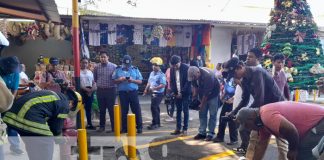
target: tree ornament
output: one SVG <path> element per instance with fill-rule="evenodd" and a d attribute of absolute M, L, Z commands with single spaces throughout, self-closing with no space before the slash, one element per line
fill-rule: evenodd
<path fill-rule="evenodd" d="M 268 43 L 262 48 L 261 49 L 263 53 L 263 55 L 269 55 L 270 54 L 269 50 L 271 46 L 271 45 L 272 44 Z"/>
<path fill-rule="evenodd" d="M 299 57 L 298 58 L 299 61 L 308 61 L 309 59 L 309 58 L 306 52 L 304 53 Z"/>
<path fill-rule="evenodd" d="M 316 48 L 316 55 L 320 55 L 320 48 Z"/>
<path fill-rule="evenodd" d="M 313 68 L 310 68 L 310 71 L 309 69 L 310 73 L 315 74 L 324 74 L 324 69 L 318 62 L 317 64 L 313 64 L 315 65 L 311 67 Z"/>
<path fill-rule="evenodd" d="M 292 5 L 293 4 L 291 0 L 287 0 L 283 2 L 282 1 L 282 5 L 287 8 L 290 8 Z"/>
<path fill-rule="evenodd" d="M 283 50 L 282 48 L 282 53 L 287 57 L 288 57 L 292 54 L 292 50 L 291 45 L 290 43 L 285 43 L 284 46 Z"/>
<path fill-rule="evenodd" d="M 295 42 L 303 43 L 304 41 L 305 36 L 306 38 L 306 33 L 301 32 L 297 31 L 295 34 L 296 37 L 294 39 Z"/>
<path fill-rule="evenodd" d="M 263 62 L 265 63 L 263 63 L 265 68 L 269 68 L 272 63 L 271 59 L 268 59 Z"/>

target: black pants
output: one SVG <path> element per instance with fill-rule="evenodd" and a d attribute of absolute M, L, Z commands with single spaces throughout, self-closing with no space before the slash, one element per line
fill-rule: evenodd
<path fill-rule="evenodd" d="M 228 112 L 232 111 L 233 107 L 233 104 L 224 103 L 222 108 L 219 120 L 219 126 L 218 131 L 217 138 L 222 139 L 224 139 L 225 134 L 225 130 L 228 123 L 229 128 L 230 140 L 232 142 L 234 142 L 238 140 L 238 133 L 236 125 L 234 121 L 233 120 L 227 121 L 222 120 L 221 116 L 225 116 L 225 113 Z"/>
<path fill-rule="evenodd" d="M 244 127 L 245 126 L 240 125 L 239 130 L 240 135 L 242 143 L 241 141 L 241 143 L 240 147 L 245 148 L 243 149 L 247 149 L 248 145 L 249 145 L 251 130 Z"/>
<path fill-rule="evenodd" d="M 114 130 L 114 108 L 116 96 L 116 88 L 108 88 L 106 89 L 98 88 L 97 93 L 98 102 L 100 111 L 100 128 L 105 128 L 106 118 L 106 111 L 108 107 L 109 118 L 110 116 L 111 128 L 113 132 Z"/>
<path fill-rule="evenodd" d="M 81 91 L 81 94 L 84 106 L 86 112 L 87 124 L 89 126 L 94 126 L 92 125 L 91 114 L 92 109 L 93 97 L 94 99 L 93 94 L 91 96 L 87 96 L 89 95 L 84 91 Z"/>
<path fill-rule="evenodd" d="M 136 117 L 136 128 L 141 130 L 142 128 L 142 119 L 141 108 L 139 102 L 138 95 L 138 91 L 136 90 L 134 91 L 119 91 L 119 95 L 120 99 L 122 116 L 122 131 L 125 132 L 127 131 L 127 115 L 129 111 L 129 105 L 133 114 L 134 113 Z"/>
<path fill-rule="evenodd" d="M 163 98 L 163 94 L 153 94 L 151 98 L 151 105 L 152 121 L 152 125 L 160 125 L 160 104 Z"/>

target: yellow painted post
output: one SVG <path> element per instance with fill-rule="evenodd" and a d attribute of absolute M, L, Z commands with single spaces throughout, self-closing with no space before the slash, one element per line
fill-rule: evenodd
<path fill-rule="evenodd" d="M 85 129 L 78 129 L 78 139 L 79 155 L 79 160 L 88 160 L 87 139 L 87 134 Z"/>
<path fill-rule="evenodd" d="M 85 129 L 85 111 L 84 104 L 81 104 L 80 109 L 80 113 L 81 125 L 81 129 Z"/>
<path fill-rule="evenodd" d="M 115 105 L 114 108 L 114 128 L 115 136 L 117 141 L 120 141 L 120 136 L 121 124 L 120 111 L 120 107 L 119 105 Z"/>
<path fill-rule="evenodd" d="M 298 102 L 299 100 L 300 94 L 299 89 L 296 89 L 295 92 L 295 102 Z"/>
<path fill-rule="evenodd" d="M 135 160 L 136 158 L 136 125 L 135 114 L 128 114 L 127 119 L 127 125 L 128 125 L 127 127 L 128 133 L 127 137 L 128 135 L 128 156 L 130 160 Z"/>
<path fill-rule="evenodd" d="M 316 90 L 313 90 L 313 102 L 317 101 L 316 100 L 316 98 L 317 94 L 316 96 L 317 92 Z"/>

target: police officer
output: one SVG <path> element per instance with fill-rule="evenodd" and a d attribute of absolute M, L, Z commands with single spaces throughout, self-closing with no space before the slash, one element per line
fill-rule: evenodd
<path fill-rule="evenodd" d="M 166 77 L 164 73 L 161 70 L 160 66 L 163 65 L 163 60 L 159 57 L 155 57 L 150 60 L 153 66 L 153 70 L 150 74 L 147 85 L 145 89 L 144 94 L 145 96 L 148 92 L 152 92 L 151 101 L 152 125 L 148 126 L 148 130 L 153 130 L 158 128 L 161 127 L 160 120 L 160 108 L 159 106 L 163 98 L 165 88 L 166 84 Z"/>
<path fill-rule="evenodd" d="M 132 60 L 130 56 L 129 55 L 125 55 L 122 61 L 122 65 L 117 67 L 112 76 L 112 78 L 118 86 L 117 89 L 119 94 L 121 106 L 122 108 L 122 133 L 126 133 L 127 131 L 127 115 L 129 110 L 129 106 L 134 114 L 136 115 L 136 123 L 137 133 L 142 133 L 142 121 L 141 108 L 139 103 L 138 94 L 138 85 L 142 84 L 142 80 L 143 78 L 138 68 L 134 66 L 132 66 Z"/>
<path fill-rule="evenodd" d="M 70 109 L 75 109 L 78 103 L 78 99 L 74 91 L 70 90 L 66 91 L 66 95 L 47 90 L 41 90 L 43 91 L 32 92 L 24 95 L 15 101 L 12 107 L 9 111 L 4 114 L 3 120 L 8 126 L 10 128 L 14 128 L 21 136 L 25 144 L 26 150 L 28 154 L 29 159 L 34 160 L 51 160 L 53 156 L 54 144 L 54 140 L 53 136 L 58 136 L 61 134 L 65 118 L 67 118 Z"/>

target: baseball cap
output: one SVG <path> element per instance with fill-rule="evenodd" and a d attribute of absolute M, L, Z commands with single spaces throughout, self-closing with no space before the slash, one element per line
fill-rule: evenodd
<path fill-rule="evenodd" d="M 131 56 L 127 55 L 126 54 L 123 58 L 122 63 L 127 64 L 131 64 L 132 60 Z"/>
<path fill-rule="evenodd" d="M 225 75 L 226 75 L 228 76 L 223 78 L 230 79 L 234 77 L 235 70 L 238 65 L 239 65 L 240 61 L 237 57 L 234 57 L 232 58 L 228 61 L 224 63 L 223 72 L 226 72 L 222 74 Z"/>
<path fill-rule="evenodd" d="M 58 65 L 59 63 L 59 59 L 55 57 L 51 57 L 49 61 L 50 64 L 54 65 Z"/>
<path fill-rule="evenodd" d="M 195 66 L 190 66 L 188 70 L 188 81 L 193 81 L 194 77 L 196 74 L 197 73 L 199 72 L 199 68 Z"/>

